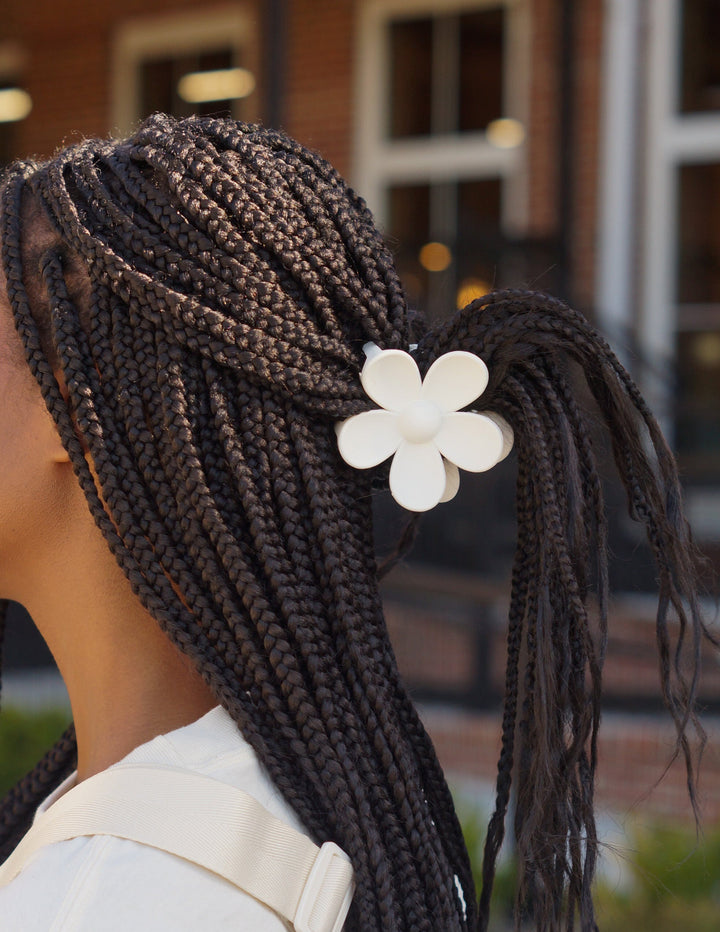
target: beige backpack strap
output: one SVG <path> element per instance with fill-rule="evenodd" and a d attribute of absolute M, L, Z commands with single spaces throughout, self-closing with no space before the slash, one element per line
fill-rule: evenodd
<path fill-rule="evenodd" d="M 0 887 L 10 882 L 39 849 L 55 842 L 87 835 L 113 835 L 163 850 L 220 875 L 291 922 L 296 932 L 340 932 L 354 893 L 353 871 L 347 855 L 331 841 L 317 847 L 309 838 L 270 814 L 259 802 L 241 790 L 208 777 L 169 767 L 153 767 L 129 764 L 117 766 L 85 780 L 65 794 L 43 813 L 0 869 Z"/>

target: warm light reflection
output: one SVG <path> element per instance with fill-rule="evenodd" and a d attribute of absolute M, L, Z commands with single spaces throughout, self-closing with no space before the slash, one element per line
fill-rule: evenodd
<path fill-rule="evenodd" d="M 485 296 L 491 289 L 490 283 L 480 278 L 471 277 L 463 280 L 459 285 L 456 296 L 456 304 L 458 309 L 462 309 L 476 299 Z"/>
<path fill-rule="evenodd" d="M 178 81 L 178 95 L 188 103 L 201 103 L 213 101 L 239 99 L 249 96 L 255 88 L 256 84 L 254 75 L 246 69 L 240 68 L 230 68 L 217 70 L 194 72 L 185 75 Z"/>
<path fill-rule="evenodd" d="M 450 265 L 452 261 L 452 254 L 449 248 L 444 244 L 440 242 L 428 242 L 420 249 L 419 256 L 419 262 L 427 271 L 434 272 L 440 272 L 446 270 Z"/>
<path fill-rule="evenodd" d="M 501 118 L 493 121 L 487 126 L 486 131 L 487 140 L 495 147 L 504 149 L 515 148 L 522 144 L 525 138 L 525 131 L 521 122 L 512 118 Z"/>
<path fill-rule="evenodd" d="M 697 360 L 699 364 L 709 368 L 713 368 L 720 365 L 720 333 L 714 332 L 709 332 L 700 335 L 695 339 L 693 349 Z"/>
<path fill-rule="evenodd" d="M 0 90 L 0 122 L 12 122 L 19 121 L 27 117 L 33 108 L 32 99 L 29 93 L 19 88 L 7 88 Z"/>

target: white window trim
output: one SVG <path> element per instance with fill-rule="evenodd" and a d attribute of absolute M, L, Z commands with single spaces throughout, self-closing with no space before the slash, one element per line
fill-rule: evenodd
<path fill-rule="evenodd" d="M 504 115 L 518 119 L 527 128 L 530 48 L 529 4 L 524 0 L 453 0 L 441 3 L 436 0 L 370 0 L 359 7 L 356 37 L 355 138 L 352 177 L 354 186 L 367 201 L 381 227 L 387 220 L 386 192 L 390 184 L 399 180 L 436 182 L 488 177 L 512 178 L 512 185 L 503 185 L 502 225 L 505 230 L 524 230 L 527 225 L 528 190 L 525 144 L 514 149 L 501 150 L 490 144 L 483 133 L 427 137 L 409 140 L 387 140 L 384 135 L 387 118 L 387 96 L 389 57 L 387 22 L 393 20 L 436 13 L 442 15 L 487 7 L 506 6 L 508 14 L 504 85 Z"/>
<path fill-rule="evenodd" d="M 112 60 L 112 128 L 119 135 L 125 135 L 133 130 L 140 117 L 138 106 L 140 93 L 139 78 L 141 63 L 151 58 L 166 55 L 200 52 L 216 48 L 220 45 L 232 46 L 243 52 L 246 66 L 256 73 L 259 65 L 257 57 L 257 28 L 255 18 L 241 7 L 233 5 L 207 11 L 142 17 L 124 22 L 115 33 Z"/>
<path fill-rule="evenodd" d="M 640 59 L 641 38 L 638 0 L 606 0 L 605 8 L 602 72 L 600 187 L 598 227 L 598 256 L 596 286 L 596 302 L 598 322 L 623 358 L 623 337 L 632 332 L 634 324 L 634 301 L 637 230 L 636 218 L 637 200 L 636 176 L 639 108 L 638 77 L 637 63 Z"/>
<path fill-rule="evenodd" d="M 675 320 L 674 297 L 676 286 L 674 219 L 676 215 L 676 165 L 667 146 L 668 132 L 676 119 L 675 110 L 677 75 L 677 39 L 679 8 L 676 0 L 655 0 L 647 9 L 649 44 L 647 99 L 646 160 L 644 203 L 644 244 L 638 341 L 643 353 L 657 371 L 665 374 L 675 355 Z M 651 404 L 662 417 L 666 429 L 670 426 L 666 379 L 651 381 L 648 373 L 644 379 L 644 388 Z"/>

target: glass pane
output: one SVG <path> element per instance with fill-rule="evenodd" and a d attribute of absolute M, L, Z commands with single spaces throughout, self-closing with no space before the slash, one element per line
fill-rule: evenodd
<path fill-rule="evenodd" d="M 140 69 L 140 76 L 141 98 L 140 109 L 142 117 L 157 111 L 175 113 L 175 100 L 173 76 L 174 72 L 172 60 L 164 60 L 142 62 Z"/>
<path fill-rule="evenodd" d="M 5 166 L 22 155 L 17 150 L 17 131 L 16 133 L 17 122 L 13 121 L 0 122 L 0 168 Z M 0 81 L 0 89 L 19 86 L 17 82 L 9 81 Z"/>
<path fill-rule="evenodd" d="M 17 157 L 17 147 L 15 141 L 15 123 L 11 122 L 0 123 L 0 168 L 6 166 Z"/>
<path fill-rule="evenodd" d="M 392 187 L 389 191 L 390 222 L 389 231 L 392 237 L 402 241 L 416 240 L 421 243 L 427 238 L 429 227 L 430 203 L 430 187 L 426 184 L 419 185 L 404 185 Z"/>
<path fill-rule="evenodd" d="M 501 183 L 498 178 L 462 182 L 458 186 L 458 220 L 456 254 L 457 262 L 457 283 L 456 306 L 464 306 L 474 299 L 503 284 L 502 267 L 507 246 L 501 234 Z"/>
<path fill-rule="evenodd" d="M 208 70 L 225 69 L 233 66 L 233 50 L 228 48 L 221 49 L 203 52 L 195 56 L 197 63 L 197 70 L 203 71 Z"/>
<path fill-rule="evenodd" d="M 697 303 L 720 303 L 720 213 L 716 207 L 720 202 L 720 163 L 708 164 L 694 164 L 681 166 L 679 178 L 678 223 L 678 299 L 680 304 Z"/>
<path fill-rule="evenodd" d="M 681 82 L 681 109 L 685 112 L 715 111 L 720 109 L 720 0 L 686 0 L 682 5 L 682 59 Z"/>
<path fill-rule="evenodd" d="M 497 237 L 500 224 L 501 196 L 501 182 L 499 177 L 461 182 L 458 186 L 458 235 L 460 239 L 482 239 L 490 235 Z"/>
<path fill-rule="evenodd" d="M 392 23 L 390 29 L 391 58 L 390 117 L 389 135 L 394 138 L 429 134 L 431 130 L 432 43 L 433 39 L 432 20 L 428 19 L 405 20 Z"/>
<path fill-rule="evenodd" d="M 679 169 L 678 186 L 678 304 L 676 431 L 676 442 L 687 475 L 716 482 L 720 458 L 720 220 L 716 207 L 720 194 L 720 163 L 682 165 Z"/>
<path fill-rule="evenodd" d="M 427 185 L 396 186 L 389 191 L 389 234 L 399 272 L 407 291 L 410 304 L 422 310 L 430 320 L 446 319 L 457 308 L 488 292 L 492 287 L 518 283 L 514 273 L 512 248 L 500 233 L 502 182 L 494 177 L 431 187 Z M 451 225 L 438 224 L 438 217 L 456 217 Z"/>
<path fill-rule="evenodd" d="M 388 193 L 389 201 L 389 220 L 387 233 L 395 258 L 397 268 L 406 290 L 410 306 L 426 310 L 427 298 L 428 274 L 419 261 L 420 250 L 429 238 L 430 214 L 430 185 L 404 185 L 391 188 Z"/>
<path fill-rule="evenodd" d="M 720 313 L 718 313 L 718 330 L 678 333 L 678 389 L 676 427 L 676 439 L 678 450 L 685 458 L 684 465 L 693 472 L 707 463 L 707 455 L 715 455 L 712 461 L 716 472 L 720 450 L 720 338 Z M 694 464 L 694 456 L 699 458 L 698 463 Z"/>
<path fill-rule="evenodd" d="M 190 103 L 182 99 L 177 92 L 178 81 L 186 74 L 197 71 L 206 71 L 229 68 L 236 64 L 233 49 L 226 48 L 168 58 L 149 60 L 142 63 L 140 67 L 140 109 L 143 117 L 157 111 L 167 112 L 179 118 L 194 114 L 203 115 L 232 115 L 233 102 L 228 100 L 215 100 L 202 103 Z"/>
<path fill-rule="evenodd" d="M 482 131 L 493 120 L 503 116 L 503 75 L 504 9 L 491 9 L 460 16 L 460 90 L 459 131 Z"/>

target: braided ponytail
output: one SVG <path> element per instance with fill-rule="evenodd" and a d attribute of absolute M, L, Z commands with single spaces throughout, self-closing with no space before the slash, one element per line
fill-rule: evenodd
<path fill-rule="evenodd" d="M 607 424 L 633 512 L 646 526 L 662 577 L 658 629 L 664 693 L 694 788 L 694 765 L 687 730 L 694 726 L 695 673 L 684 679 L 678 654 L 671 661 L 667 619 L 670 605 L 689 632 L 695 667 L 703 628 L 694 588 L 694 552 L 680 509 L 676 468 L 655 423 L 629 377 L 583 319 L 552 299 L 532 293 L 496 293 L 474 303 L 445 325 L 423 334 L 415 356 L 422 370 L 448 349 L 466 349 L 483 357 L 492 378 L 481 402 L 513 425 L 518 453 L 518 544 L 512 578 L 506 691 L 496 805 L 486 844 L 483 890 L 478 908 L 467 853 L 436 754 L 400 679 L 383 617 L 372 536 L 371 491 L 385 473 L 350 469 L 338 455 L 334 424 L 370 407 L 359 380 L 364 344 L 406 349 L 410 320 L 394 264 L 364 204 L 325 162 L 276 131 L 210 118 L 180 121 L 156 114 L 125 142 L 87 140 L 45 164 L 19 163 L 2 185 L 2 263 L 17 331 L 98 526 L 137 596 L 171 641 L 186 654 L 257 753 L 279 790 L 317 841 L 333 840 L 350 855 L 358 886 L 346 927 L 351 932 L 484 930 L 514 770 L 517 774 L 516 832 L 522 868 L 518 905 L 531 901 L 538 930 L 559 930 L 562 916 L 579 912 L 584 930 L 593 925 L 589 888 L 596 857 L 592 794 L 607 609 L 606 529 L 601 490 L 586 421 L 574 399 L 563 360 L 578 362 Z M 0 806 L 0 852 L 12 850 L 41 798 L 72 768 L 76 749 L 71 731 Z M 40 208 L 56 234 L 38 269 L 27 268 L 20 243 Z M 418 523 L 414 519 L 382 572 L 410 546 Z M 600 624 L 590 627 L 586 598 L 595 586 Z M 86 279 L 79 299 L 68 282 L 80 266 Z M 52 371 L 61 371 L 68 397 L 64 398 Z M 643 449 L 645 431 L 655 459 Z"/>
<path fill-rule="evenodd" d="M 480 355 L 490 370 L 490 382 L 478 408 L 500 413 L 513 426 L 518 463 L 516 511 L 518 534 L 510 597 L 505 694 L 495 808 L 486 839 L 479 928 L 486 930 L 497 856 L 503 839 L 513 773 L 516 784 L 515 833 L 520 874 L 516 905 L 518 912 L 529 909 L 538 930 L 570 928 L 577 913 L 582 930 L 595 929 L 590 887 L 598 854 L 593 802 L 601 692 L 601 673 L 607 639 L 608 589 L 607 528 L 601 483 L 590 438 L 590 421 L 575 401 L 572 364 L 583 374 L 609 435 L 619 476 L 627 492 L 630 515 L 644 525 L 657 567 L 660 591 L 656 627 L 663 697 L 677 728 L 677 753 L 685 759 L 691 803 L 696 814 L 695 775 L 705 736 L 694 709 L 702 636 L 716 643 L 701 619 L 696 588 L 700 558 L 682 513 L 680 484 L 675 463 L 657 424 L 633 382 L 600 335 L 581 316 L 558 301 L 535 292 L 496 292 L 476 301 L 422 340 L 415 354 L 422 370 L 445 351 L 463 349 Z M 672 610 L 680 626 L 676 645 L 671 646 L 668 622 Z M 587 603 L 592 590 L 597 602 L 594 617 Z M 688 731 L 696 733 L 695 752 Z"/>

